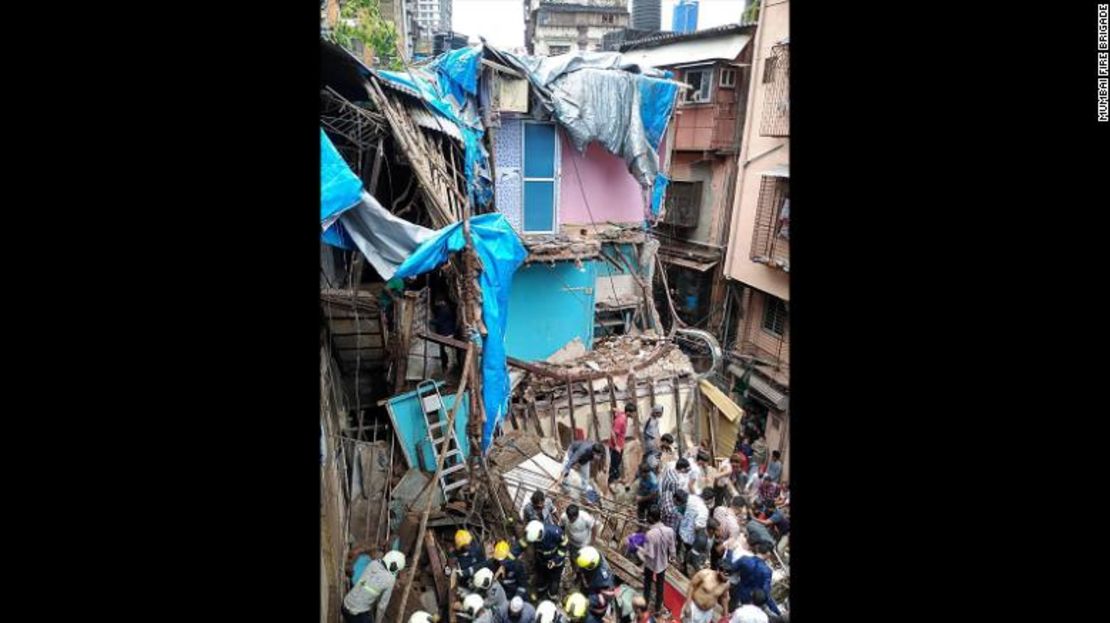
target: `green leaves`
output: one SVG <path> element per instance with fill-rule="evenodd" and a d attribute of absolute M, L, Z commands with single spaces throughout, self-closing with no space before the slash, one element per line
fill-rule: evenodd
<path fill-rule="evenodd" d="M 375 64 L 388 69 L 397 70 L 403 68 L 397 47 L 398 35 L 393 23 L 382 18 L 380 13 L 379 0 L 347 0 L 340 8 L 339 20 L 333 32 L 335 42 L 347 49 L 354 51 L 358 42 L 374 51 Z"/>

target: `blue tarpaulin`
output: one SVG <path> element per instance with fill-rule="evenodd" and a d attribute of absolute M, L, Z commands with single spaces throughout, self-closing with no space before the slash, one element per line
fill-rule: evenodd
<path fill-rule="evenodd" d="M 339 221 L 339 215 L 357 204 L 361 199 L 362 183 L 343 159 L 322 128 L 321 131 L 321 222 L 324 230 L 322 236 L 323 240 L 331 245 L 350 250 L 355 248 L 352 242 Z"/>
<path fill-rule="evenodd" d="M 504 335 L 506 331 L 509 293 L 514 273 L 528 254 L 503 214 L 493 213 L 470 218 L 470 231 L 476 252 L 483 265 L 478 279 L 482 294 L 482 314 L 487 333 L 482 345 L 482 396 L 486 415 L 482 439 L 482 451 L 486 451 L 491 443 L 494 430 L 500 425 L 507 411 L 510 388 L 507 366 Z M 429 272 L 446 262 L 450 254 L 466 247 L 461 223 L 455 223 L 440 230 L 431 238 L 422 243 L 398 268 L 394 277 L 401 279 Z"/>
<path fill-rule="evenodd" d="M 668 122 L 673 112 L 676 94 L 678 90 L 678 84 L 673 81 L 636 75 L 635 79 L 640 93 L 640 113 L 647 139 L 654 149 L 658 149 Z"/>
<path fill-rule="evenodd" d="M 483 48 L 480 44 L 472 47 L 468 47 L 450 51 L 439 56 L 430 65 L 442 76 L 449 87 L 449 92 L 460 106 L 466 103 L 466 94 L 473 96 L 477 94 L 478 80 L 480 65 L 483 53 Z"/>
<path fill-rule="evenodd" d="M 669 180 L 661 171 L 656 176 L 652 189 L 651 206 L 651 212 L 653 216 L 658 216 L 665 196 L 665 193 Z"/>

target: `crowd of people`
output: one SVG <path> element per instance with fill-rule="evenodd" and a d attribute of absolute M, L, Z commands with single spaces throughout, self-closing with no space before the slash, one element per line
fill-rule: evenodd
<path fill-rule="evenodd" d="M 638 431 L 644 454 L 633 484 L 639 529 L 626 540 L 625 554 L 642 568 L 642 592 L 622 583 L 596 544 L 604 521 L 573 502 L 561 510 L 545 492 L 536 489 L 522 511 L 523 535 L 514 542 L 498 541 L 487 558 L 487 547 L 466 530 L 457 530 L 446 573 L 456 575 L 459 601 L 453 605 L 460 617 L 478 623 L 695 623 L 770 623 L 788 620 L 785 611 L 772 596 L 773 557 L 786 558 L 789 529 L 789 489 L 782 480 L 783 467 L 779 451 L 770 452 L 759 432 L 746 427 L 736 441 L 734 454 L 714 466 L 707 446 L 695 446 L 679 457 L 673 435 L 659 432 L 663 409 L 655 406 Z M 630 417 L 635 417 L 634 403 L 614 412 L 613 434 L 607 444 L 586 440 L 575 441 L 568 449 L 559 485 L 576 488 L 592 504 L 600 495 L 591 480 L 591 466 L 608 458 L 610 483 L 619 479 Z M 347 623 L 381 623 L 395 581 L 405 562 L 402 552 L 390 551 L 378 561 L 363 557 L 355 564 L 353 586 L 344 601 L 343 614 Z M 690 578 L 685 604 L 680 613 L 668 613 L 663 603 L 665 573 L 673 565 Z M 418 610 L 408 623 L 429 623 L 437 618 Z M 565 482 L 572 472 L 577 472 L 577 486 Z M 525 563 L 525 553 L 531 551 L 530 564 Z"/>

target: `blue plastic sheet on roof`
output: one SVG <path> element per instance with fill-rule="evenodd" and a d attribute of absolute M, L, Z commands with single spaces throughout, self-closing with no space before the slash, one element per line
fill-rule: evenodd
<path fill-rule="evenodd" d="M 665 196 L 665 193 L 669 180 L 662 172 L 656 174 L 652 190 L 651 203 L 651 212 L 654 218 L 658 216 Z"/>
<path fill-rule="evenodd" d="M 484 129 L 474 111 L 477 107 L 472 105 L 468 115 L 464 110 L 477 93 L 477 83 L 482 53 L 482 45 L 453 51 L 437 57 L 428 67 L 434 71 L 434 75 L 420 68 L 405 72 L 382 70 L 376 72 L 381 78 L 416 91 L 429 106 L 443 118 L 455 124 L 463 138 L 464 152 L 464 174 L 467 181 L 468 194 L 476 206 L 488 206 L 493 197 L 493 184 L 489 169 L 489 156 L 482 144 Z"/>
<path fill-rule="evenodd" d="M 678 87 L 677 83 L 666 80 L 637 75 L 636 80 L 640 95 L 640 113 L 647 139 L 654 149 L 658 149 L 668 122 L 672 114 Z"/>
<path fill-rule="evenodd" d="M 477 94 L 478 79 L 483 50 L 481 45 L 449 51 L 436 58 L 431 64 L 444 79 L 448 86 L 449 92 L 461 106 L 466 102 L 466 94 L 473 96 Z"/>
<path fill-rule="evenodd" d="M 507 367 L 504 337 L 507 325 L 508 301 L 513 275 L 528 254 L 503 214 L 492 213 L 470 218 L 470 230 L 475 249 L 482 263 L 482 269 L 478 279 L 482 294 L 482 314 L 487 333 L 482 345 L 482 396 L 486 414 L 482 439 L 482 452 L 488 450 L 494 430 L 501 424 L 508 409 L 510 386 Z M 465 242 L 461 222 L 446 226 L 420 245 L 398 268 L 394 276 L 399 279 L 411 277 L 431 271 L 446 262 L 450 254 L 464 248 Z"/>
<path fill-rule="evenodd" d="M 330 222 L 330 226 L 322 233 L 322 239 L 328 244 L 349 250 L 354 248 L 353 242 L 342 226 L 338 218 L 340 214 L 353 207 L 360 201 L 362 186 L 360 179 L 353 173 L 325 133 L 321 128 L 321 174 L 320 178 L 321 188 L 321 224 Z"/>

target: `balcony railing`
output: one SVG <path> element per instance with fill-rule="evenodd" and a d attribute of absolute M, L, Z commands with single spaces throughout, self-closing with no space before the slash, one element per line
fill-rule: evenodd
<path fill-rule="evenodd" d="M 752 261 L 776 267 L 788 272 L 790 263 L 789 242 L 789 177 L 765 173 L 762 177 L 754 227 L 750 256 Z"/>

